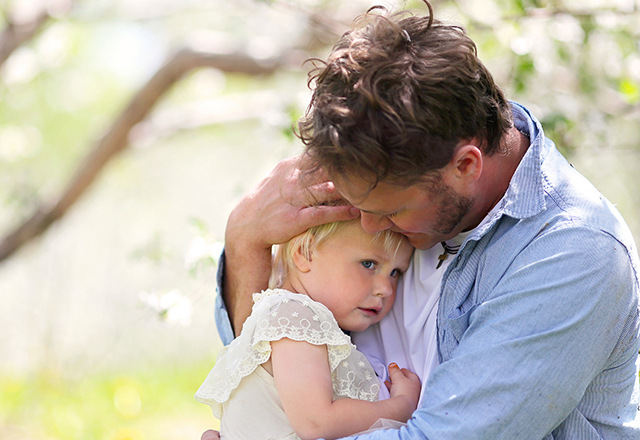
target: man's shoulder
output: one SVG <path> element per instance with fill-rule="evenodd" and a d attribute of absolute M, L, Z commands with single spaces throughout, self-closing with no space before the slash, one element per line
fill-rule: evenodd
<path fill-rule="evenodd" d="M 635 249 L 634 239 L 628 226 L 617 208 L 585 177 L 577 170 L 558 152 L 554 149 L 544 161 L 543 168 L 543 174 L 546 209 L 543 216 L 548 218 L 544 221 L 552 227 L 574 230 L 585 230 L 598 231 L 608 235 L 621 243 L 626 247 Z"/>

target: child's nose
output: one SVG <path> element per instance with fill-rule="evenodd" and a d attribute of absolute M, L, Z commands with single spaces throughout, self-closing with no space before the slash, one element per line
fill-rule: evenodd
<path fill-rule="evenodd" d="M 380 276 L 375 286 L 375 290 L 374 292 L 375 296 L 385 297 L 390 296 L 393 292 L 393 285 L 392 280 L 385 276 Z"/>

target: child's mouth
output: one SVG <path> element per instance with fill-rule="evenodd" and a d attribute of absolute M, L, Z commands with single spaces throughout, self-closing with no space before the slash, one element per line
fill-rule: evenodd
<path fill-rule="evenodd" d="M 379 310 L 378 309 L 366 308 L 360 308 L 361 311 L 367 315 L 372 316 L 376 316 L 379 314 Z"/>

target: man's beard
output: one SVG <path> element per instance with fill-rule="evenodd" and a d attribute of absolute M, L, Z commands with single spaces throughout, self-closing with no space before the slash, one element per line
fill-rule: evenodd
<path fill-rule="evenodd" d="M 471 198 L 465 197 L 460 195 L 447 185 L 440 181 L 436 185 L 432 192 L 433 197 L 437 198 L 438 202 L 438 216 L 434 227 L 434 231 L 441 235 L 448 235 L 452 233 L 454 229 L 458 226 L 471 209 L 473 205 Z"/>

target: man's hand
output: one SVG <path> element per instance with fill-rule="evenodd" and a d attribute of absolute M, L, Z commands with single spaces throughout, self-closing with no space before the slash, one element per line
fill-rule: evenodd
<path fill-rule="evenodd" d="M 218 431 L 211 430 L 207 430 L 202 434 L 201 439 L 202 440 L 220 440 L 220 436 Z"/>
<path fill-rule="evenodd" d="M 246 318 L 250 313 L 252 301 L 251 294 L 262 290 L 267 287 L 271 269 L 271 249 L 272 245 L 286 242 L 311 227 L 328 222 L 354 219 L 359 215 L 359 211 L 351 206 L 342 204 L 337 206 L 333 202 L 342 199 L 332 183 L 320 173 L 308 176 L 302 169 L 300 156 L 283 160 L 277 164 L 252 192 L 243 198 L 230 214 L 225 232 L 225 279 L 223 290 L 225 303 L 237 335 Z"/>
<path fill-rule="evenodd" d="M 323 174 L 308 175 L 300 168 L 304 166 L 299 156 L 280 161 L 251 193 L 245 196 L 234 209 L 230 215 L 226 230 L 226 241 L 234 243 L 238 241 L 249 244 L 258 249 L 270 249 L 272 245 L 286 242 L 313 226 L 334 221 L 353 219 L 359 215 L 359 211 L 346 204 L 335 206 L 335 202 L 342 199 L 332 183 Z"/>

